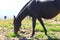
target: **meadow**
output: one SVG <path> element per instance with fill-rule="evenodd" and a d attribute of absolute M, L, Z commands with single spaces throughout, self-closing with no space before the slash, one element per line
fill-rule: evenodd
<path fill-rule="evenodd" d="M 60 34 L 59 36 L 60 32 L 60 16 L 59 18 L 60 15 L 57 15 L 55 18 L 46 20 L 47 19 L 43 19 L 43 21 L 45 25 L 48 32 L 47 32 L 50 37 L 50 39 L 60 39 Z M 13 19 L 7 19 L 3 20 L 0 20 L 0 34 L 8 38 L 19 38 L 12 32 L 14 32 Z M 33 19 L 29 18 L 25 18 L 22 22 L 22 25 L 19 32 L 18 31 L 19 35 L 23 36 L 21 37 L 26 37 L 27 38 L 31 35 L 32 31 L 32 21 L 31 20 Z M 41 25 L 37 19 L 36 23 L 35 34 L 33 38 L 29 40 L 42 39 L 49 39 L 44 33 L 43 27 Z"/>

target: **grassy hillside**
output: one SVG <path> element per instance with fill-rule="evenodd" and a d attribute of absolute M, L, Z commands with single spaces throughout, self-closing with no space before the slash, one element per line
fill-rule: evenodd
<path fill-rule="evenodd" d="M 60 39 L 60 34 L 59 36 L 60 32 L 60 15 L 56 16 L 55 18 L 48 20 L 44 20 L 44 23 L 48 32 L 48 35 L 51 36 L 52 39 Z M 16 35 L 12 32 L 14 31 L 13 28 L 14 28 L 13 23 L 13 19 L 8 19 L 6 20 L 0 20 L 0 34 L 2 34 L 6 37 L 16 37 Z M 19 34 L 20 35 L 25 37 L 29 37 L 31 35 L 32 31 L 32 23 L 31 19 L 29 19 L 25 18 L 22 22 L 22 25 L 20 30 L 22 30 L 18 32 Z M 48 38 L 44 33 L 43 27 L 41 25 L 37 19 L 36 24 L 36 26 L 35 31 L 36 31 L 34 36 L 35 38 L 44 39 L 48 39 Z M 56 22 L 56 20 L 57 20 L 57 21 Z M 33 40 L 33 39 L 32 38 L 32 40 Z"/>

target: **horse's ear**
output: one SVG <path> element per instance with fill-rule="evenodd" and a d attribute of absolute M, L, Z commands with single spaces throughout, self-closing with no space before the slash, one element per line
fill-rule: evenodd
<path fill-rule="evenodd" d="M 15 15 L 14 18 L 15 19 L 16 19 Z"/>

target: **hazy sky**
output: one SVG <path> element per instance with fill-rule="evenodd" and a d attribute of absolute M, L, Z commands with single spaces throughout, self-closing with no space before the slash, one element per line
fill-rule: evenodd
<path fill-rule="evenodd" d="M 6 16 L 10 16 L 10 17 L 14 15 L 17 15 L 18 13 L 22 8 L 29 0 L 0 0 L 0 18 L 6 15 Z"/>
<path fill-rule="evenodd" d="M 29 0 L 0 0 L 0 10 L 18 10 L 19 9 L 26 4 Z"/>

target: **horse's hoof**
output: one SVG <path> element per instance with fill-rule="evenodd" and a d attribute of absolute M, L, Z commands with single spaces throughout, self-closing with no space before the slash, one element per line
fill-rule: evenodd
<path fill-rule="evenodd" d="M 32 34 L 30 37 L 31 38 L 33 38 Z"/>
<path fill-rule="evenodd" d="M 14 30 L 14 34 L 17 34 L 16 30 L 15 32 Z"/>

